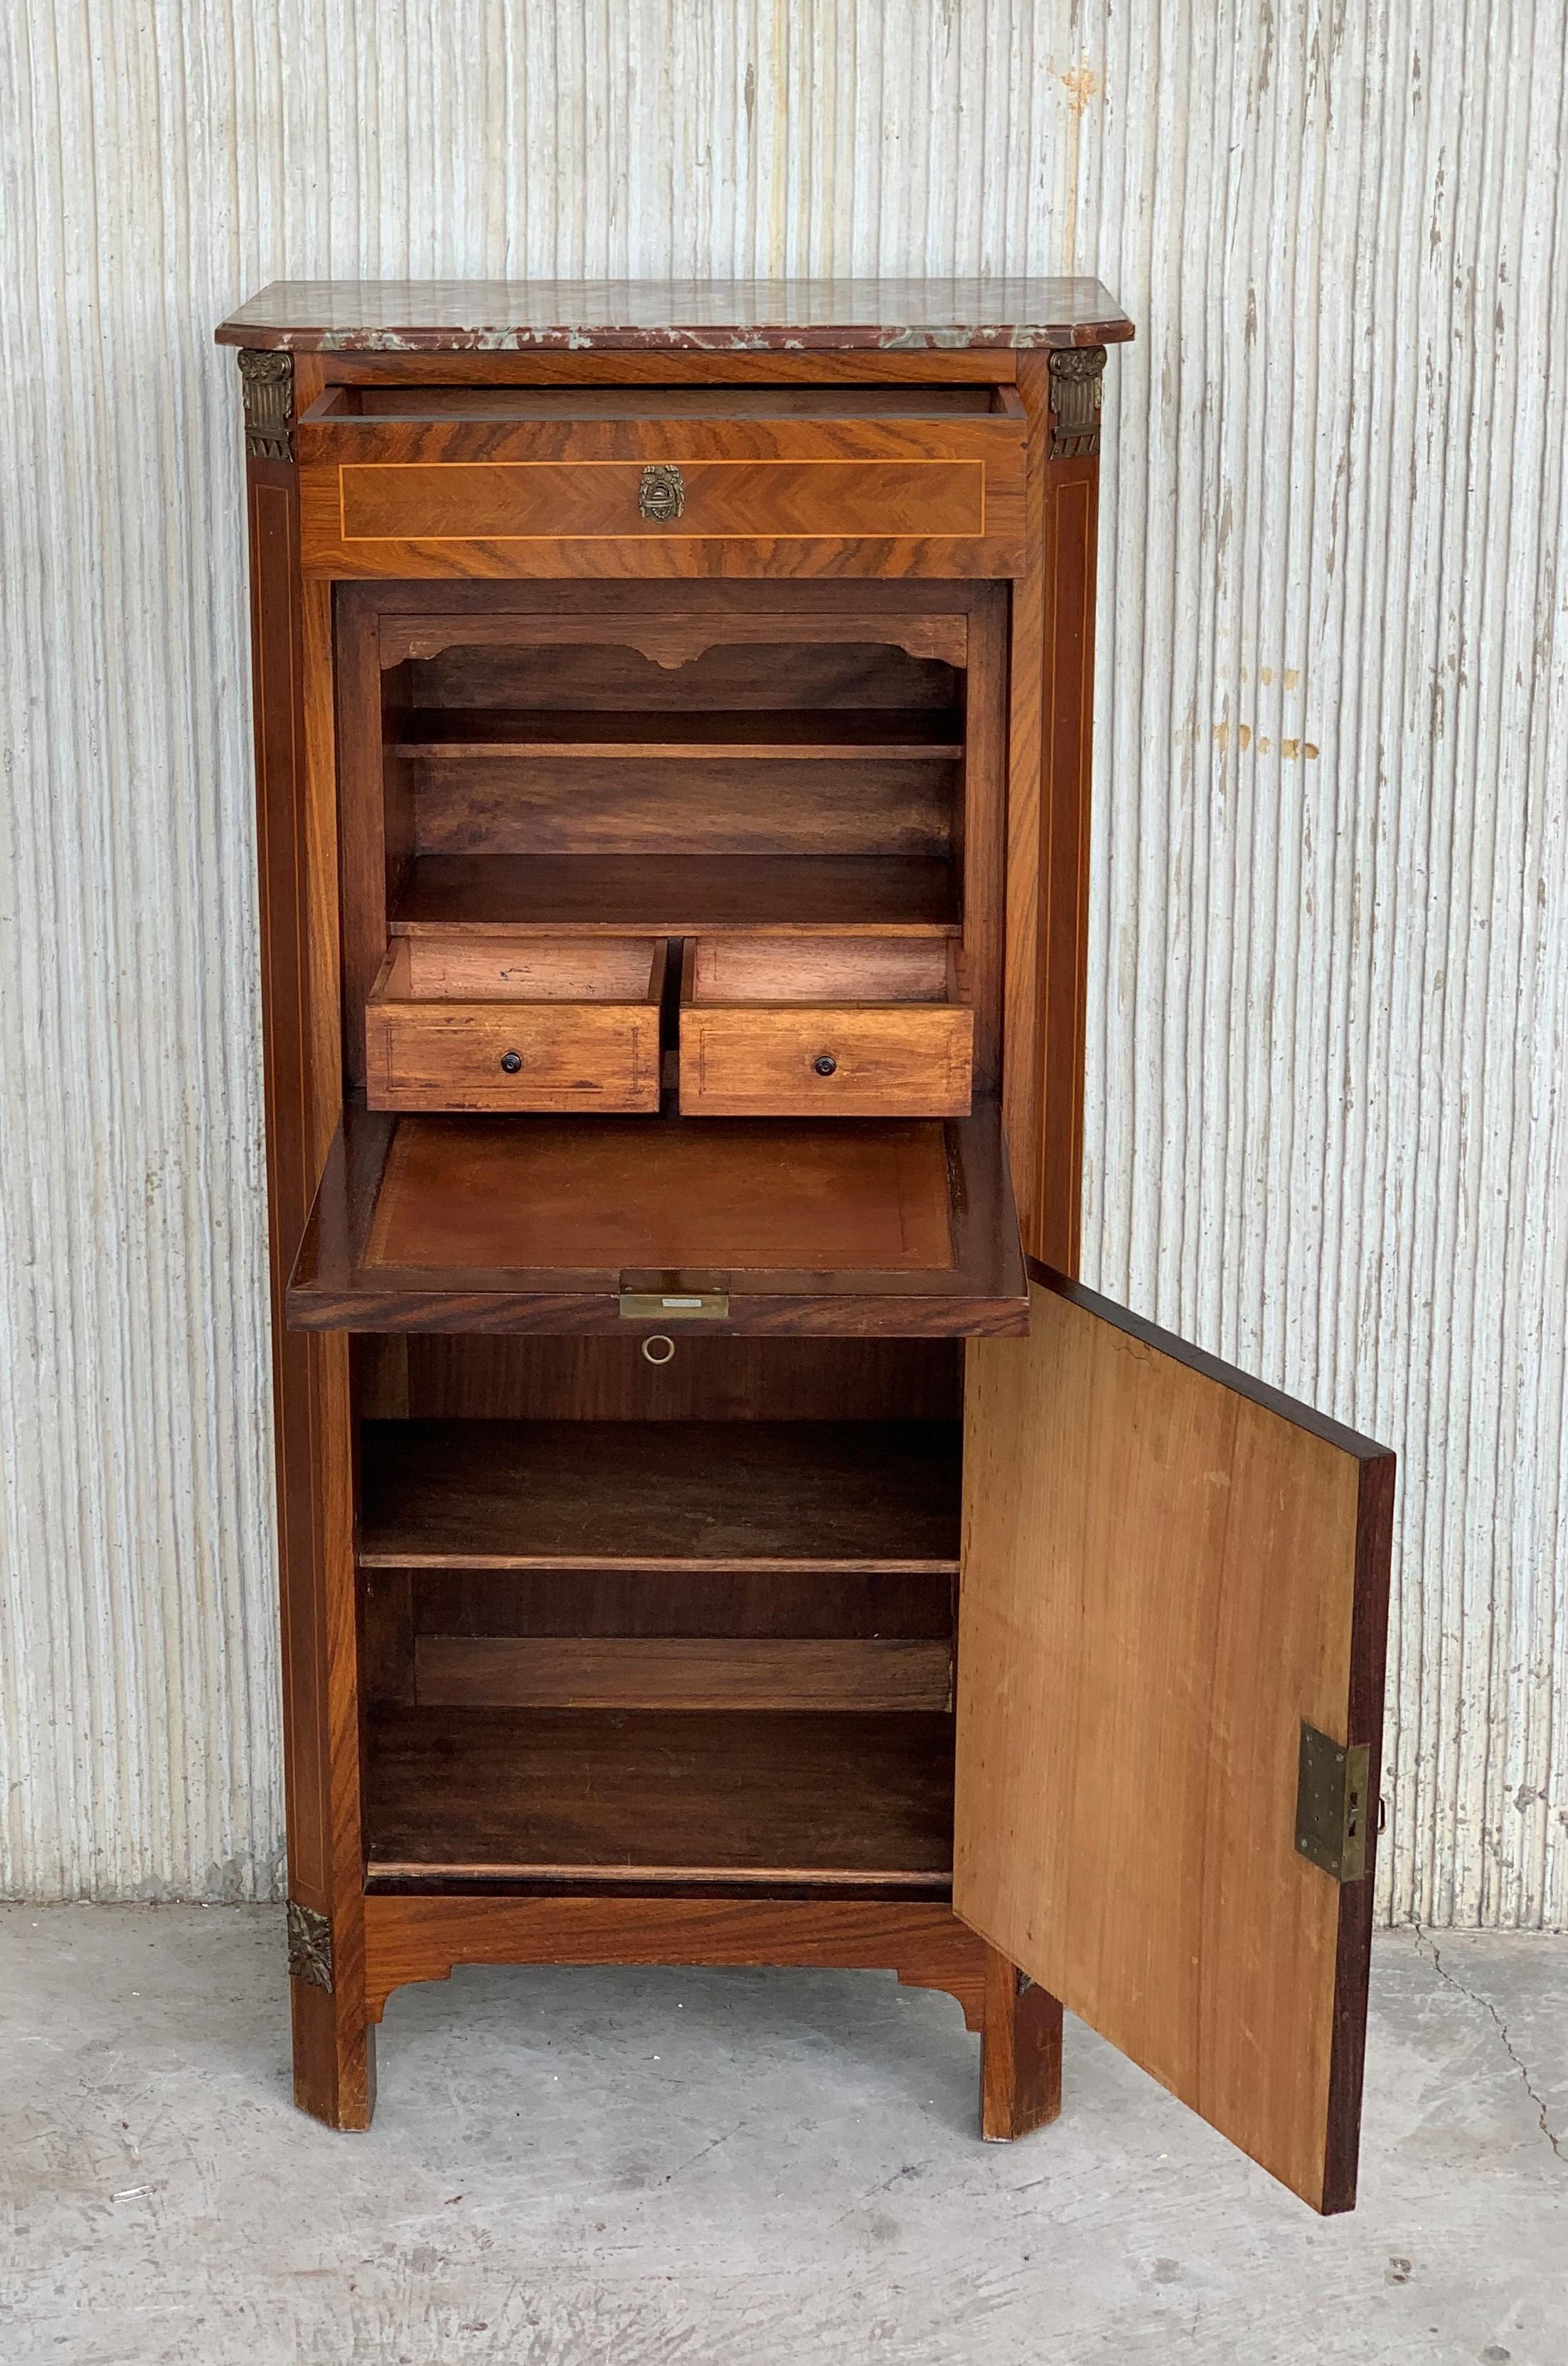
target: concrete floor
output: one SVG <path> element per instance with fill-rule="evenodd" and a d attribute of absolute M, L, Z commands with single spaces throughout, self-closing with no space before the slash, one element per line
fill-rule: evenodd
<path fill-rule="evenodd" d="M 982 2146 L 974 2136 L 977 2050 L 953 2001 L 863 1973 L 479 1970 L 394 1997 L 381 2034 L 379 2113 L 369 2135 L 333 2137 L 289 2107 L 280 1914 L 265 1909 L 6 1908 L 0 1925 L 0 2366 L 1063 2366 L 1149 2362 L 1564 2366 L 1568 2347 L 1568 1941 L 1401 1932 L 1381 1941 L 1375 1961 L 1360 2210 L 1320 2222 L 1085 2029 L 1069 2024 L 1066 2109 L 1058 2125 L 1014 2146 Z"/>

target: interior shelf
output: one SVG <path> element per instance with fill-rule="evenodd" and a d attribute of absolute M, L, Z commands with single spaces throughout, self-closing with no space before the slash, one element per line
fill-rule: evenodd
<path fill-rule="evenodd" d="M 612 856 L 485 853 L 415 855 L 389 921 L 392 934 L 513 932 L 520 929 L 553 930 L 572 934 L 648 932 L 673 935 L 741 930 L 751 932 L 873 935 L 958 935 L 961 928 L 954 867 L 942 857 L 788 855 L 705 856 L 642 853 Z"/>
<path fill-rule="evenodd" d="M 955 759 L 963 754 L 963 718 L 954 713 L 866 709 L 822 710 L 761 709 L 735 711 L 513 709 L 442 707 L 413 709 L 396 715 L 394 752 L 404 757 L 491 757 L 717 760 L 756 759 L 837 760 L 871 754 L 888 759 Z"/>
<path fill-rule="evenodd" d="M 405 1569 L 746 1570 L 956 1572 L 959 1560 L 959 1425 L 950 1423 L 807 1422 L 367 1422 L 362 1430 L 360 1566 Z"/>
<path fill-rule="evenodd" d="M 869 1882 L 929 1890 L 947 1887 L 952 1874 L 953 1719 L 944 1714 L 513 1711 L 379 1707 L 367 1718 L 364 1769 L 368 1883 L 558 1878 L 598 1881 Z"/>

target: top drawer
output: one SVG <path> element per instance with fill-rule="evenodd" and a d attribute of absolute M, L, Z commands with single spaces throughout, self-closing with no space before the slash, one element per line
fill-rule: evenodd
<path fill-rule="evenodd" d="M 310 573 L 332 576 L 666 576 L 802 572 L 1006 576 L 1022 571 L 1025 417 L 1011 387 L 584 389 L 331 388 L 298 429 L 304 564 Z"/>

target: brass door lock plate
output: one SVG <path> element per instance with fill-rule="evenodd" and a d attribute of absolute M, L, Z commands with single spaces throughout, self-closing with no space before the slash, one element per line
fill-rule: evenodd
<path fill-rule="evenodd" d="M 1365 1876 L 1368 1832 L 1372 1806 L 1369 1794 L 1371 1752 L 1367 1745 L 1341 1746 L 1303 1719 L 1300 1739 L 1295 1839 L 1296 1851 L 1341 1883 L 1357 1882 Z"/>
<path fill-rule="evenodd" d="M 730 1304 L 728 1292 L 664 1292 L 624 1290 L 619 1295 L 619 1313 L 623 1319 L 665 1324 L 670 1321 L 728 1321 Z"/>

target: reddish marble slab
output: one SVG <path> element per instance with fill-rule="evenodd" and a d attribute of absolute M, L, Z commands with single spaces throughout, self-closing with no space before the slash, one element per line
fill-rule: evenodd
<path fill-rule="evenodd" d="M 306 352 L 507 352 L 538 348 L 739 352 L 835 350 L 908 351 L 1082 346 L 1123 341 L 1134 335 L 1133 323 L 1097 280 L 1077 277 L 1022 278 L 704 281 L 276 281 L 251 299 L 217 329 L 219 343 Z"/>

